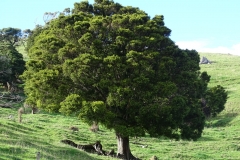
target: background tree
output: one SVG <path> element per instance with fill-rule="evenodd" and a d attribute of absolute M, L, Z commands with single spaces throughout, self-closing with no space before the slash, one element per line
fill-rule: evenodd
<path fill-rule="evenodd" d="M 227 97 L 227 93 L 223 87 L 219 85 L 216 86 L 211 88 L 210 88 L 206 91 L 205 98 L 202 99 L 202 103 L 203 111 L 206 117 L 214 117 L 222 111 L 224 110 L 225 106 L 224 106 L 227 101 L 228 95 Z"/>
<path fill-rule="evenodd" d="M 47 24 L 48 23 L 55 18 L 59 16 L 57 15 L 61 13 L 57 12 L 45 12 L 43 16 L 43 21 Z"/>
<path fill-rule="evenodd" d="M 8 83 L 16 82 L 19 77 L 19 75 L 21 75 L 25 69 L 25 60 L 24 62 L 23 57 L 16 49 L 16 44 L 20 42 L 22 33 L 20 29 L 12 28 L 4 28 L 0 30 L 1 37 L 0 35 L 0 50 L 1 64 L 0 78 L 0 82 L 4 85 L 6 86 L 8 81 Z"/>
<path fill-rule="evenodd" d="M 12 72 L 10 65 L 10 60 L 7 56 L 3 55 L 0 55 L 0 83 L 4 83 L 9 81 L 9 78 Z"/>
<path fill-rule="evenodd" d="M 41 33 L 44 29 L 44 27 L 40 25 L 36 25 L 34 29 L 32 30 L 25 30 L 25 32 L 27 35 L 26 45 L 25 50 L 28 54 L 29 50 L 33 45 L 35 43 L 34 38 Z"/>
<path fill-rule="evenodd" d="M 21 38 L 22 34 L 21 29 L 15 28 L 8 27 L 10 28 L 4 28 L 0 30 L 1 37 L 1 41 L 4 42 L 9 45 L 14 46 L 15 44 L 15 43 L 19 42 L 19 41 Z"/>
<path fill-rule="evenodd" d="M 208 95 L 211 100 L 211 95 L 207 93 L 207 85 L 210 79 L 206 72 L 200 74 L 199 55 L 195 50 L 180 50 L 169 37 L 171 30 L 164 26 L 163 16 L 157 15 L 151 19 L 144 11 L 137 8 L 122 6 L 109 0 L 95 0 L 93 6 L 87 2 L 75 3 L 71 15 L 61 15 L 57 18 L 50 21 L 47 28 L 34 38 L 34 43 L 29 50 L 30 59 L 27 64 L 27 69 L 22 77 L 26 80 L 25 91 L 28 102 L 49 111 L 55 111 L 70 115 L 76 115 L 85 122 L 90 124 L 94 121 L 114 130 L 117 136 L 118 148 L 117 155 L 125 159 L 135 159 L 131 152 L 129 144 L 129 136 L 143 136 L 146 132 L 152 136 L 164 136 L 177 139 L 182 138 L 195 140 L 201 136 L 204 126 L 205 117 L 202 108 L 200 99 Z"/>

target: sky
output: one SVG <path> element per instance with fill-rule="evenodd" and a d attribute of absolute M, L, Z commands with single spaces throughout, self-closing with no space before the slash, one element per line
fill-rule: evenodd
<path fill-rule="evenodd" d="M 146 12 L 151 18 L 157 15 L 163 15 L 164 17 L 165 26 L 172 30 L 170 38 L 182 49 L 194 49 L 200 52 L 219 53 L 240 55 L 240 12 L 239 8 L 240 4 L 240 0 L 113 0 L 124 6 L 130 6 L 137 7 Z M 10 27 L 23 29 L 33 29 L 36 24 L 44 25 L 43 18 L 43 14 L 46 12 L 62 11 L 66 8 L 73 8 L 75 2 L 79 2 L 82 0 L 0 0 L 0 29 Z M 94 0 L 89 0 L 89 3 L 93 4 Z"/>

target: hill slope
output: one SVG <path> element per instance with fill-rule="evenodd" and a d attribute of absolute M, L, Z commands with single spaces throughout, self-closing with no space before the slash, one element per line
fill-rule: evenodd
<path fill-rule="evenodd" d="M 240 159 L 240 145 L 238 142 L 240 139 L 240 97 L 240 57 L 231 55 L 200 53 L 201 57 L 204 56 L 214 63 L 210 64 L 201 64 L 201 71 L 207 71 L 211 76 L 210 86 L 215 86 L 219 84 L 226 88 L 229 94 L 229 98 L 225 109 L 220 115 L 215 118 L 208 120 L 202 136 L 198 141 L 178 141 L 162 138 L 141 137 L 136 139 L 130 139 L 131 150 L 135 156 L 146 160 L 154 155 L 161 159 Z M 37 115 L 27 114 L 23 114 L 22 123 L 18 123 L 17 109 L 21 106 L 17 106 L 12 109 L 6 109 L 0 108 L 0 159 L 9 159 L 28 160 L 36 158 L 36 152 L 40 152 L 41 159 L 51 160 L 55 160 L 94 159 L 106 159 L 106 157 L 98 156 L 93 154 L 89 154 L 61 143 L 61 139 L 70 139 L 76 143 L 84 144 L 93 143 L 97 140 L 101 140 L 104 150 L 117 149 L 115 136 L 113 132 L 106 129 L 100 125 L 100 131 L 96 133 L 91 132 L 86 124 L 84 124 L 76 118 L 66 117 L 56 114 L 48 114 L 41 111 Z M 79 131 L 74 132 L 68 128 L 72 126 L 78 127 Z M 141 145 L 148 146 L 147 148 L 142 148 Z M 108 159 L 113 159 L 109 157 Z"/>

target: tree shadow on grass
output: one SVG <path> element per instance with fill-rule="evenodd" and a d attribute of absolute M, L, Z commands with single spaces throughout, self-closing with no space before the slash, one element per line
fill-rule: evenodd
<path fill-rule="evenodd" d="M 225 113 L 225 114 L 217 116 L 217 117 L 207 119 L 205 127 L 211 128 L 218 127 L 224 127 L 228 126 L 231 121 L 235 119 L 238 115 L 238 113 Z"/>
<path fill-rule="evenodd" d="M 217 140 L 213 138 L 208 136 L 203 136 L 197 141 L 215 141 Z"/>

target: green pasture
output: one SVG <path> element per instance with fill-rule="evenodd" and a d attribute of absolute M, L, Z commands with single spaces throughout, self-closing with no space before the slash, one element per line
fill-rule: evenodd
<path fill-rule="evenodd" d="M 236 159 L 240 159 L 240 115 L 239 117 L 240 109 L 240 56 L 224 54 L 217 54 L 201 53 L 200 56 L 205 56 L 213 63 L 209 64 L 201 64 L 200 66 L 202 71 L 207 71 L 211 78 L 209 87 L 219 85 L 225 87 L 228 92 L 229 97 L 224 111 L 215 118 L 209 118 L 206 123 L 202 137 L 197 141 L 177 141 L 163 137 L 159 138 L 153 138 L 148 136 L 144 137 L 130 138 L 130 144 L 132 152 L 135 156 L 144 160 L 148 160 L 154 155 L 161 159 L 187 159 Z M 100 125 L 100 131 L 95 133 L 90 131 L 89 126 L 83 123 L 75 117 L 68 117 L 58 114 L 48 113 L 41 111 L 33 115 L 27 110 L 22 116 L 22 123 L 18 123 L 18 108 L 23 106 L 20 104 L 11 109 L 0 108 L 0 160 L 31 160 L 36 159 L 36 152 L 40 152 L 41 160 L 95 160 L 114 159 L 114 158 L 95 155 L 96 154 L 87 153 L 59 142 L 64 139 L 69 139 L 79 144 L 86 144 L 93 143 L 97 140 L 101 141 L 104 150 L 108 151 L 112 149 L 117 150 L 117 141 L 113 131 L 107 129 Z M 73 131 L 69 129 L 72 126 L 78 127 L 80 131 Z M 25 60 L 27 58 L 25 53 Z"/>

